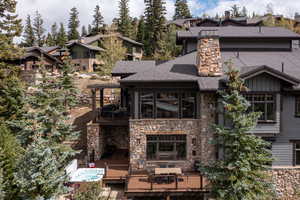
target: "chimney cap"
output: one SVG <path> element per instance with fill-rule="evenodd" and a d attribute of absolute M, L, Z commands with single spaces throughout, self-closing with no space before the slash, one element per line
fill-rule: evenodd
<path fill-rule="evenodd" d="M 218 30 L 216 29 L 213 29 L 209 30 L 201 30 L 199 33 L 198 37 L 199 39 L 204 38 L 217 38 L 219 37 Z"/>

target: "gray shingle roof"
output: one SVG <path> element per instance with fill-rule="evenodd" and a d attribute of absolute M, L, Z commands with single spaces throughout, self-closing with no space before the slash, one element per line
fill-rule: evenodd
<path fill-rule="evenodd" d="M 199 88 L 202 90 L 217 90 L 219 85 L 219 80 L 226 78 L 224 77 L 199 77 L 195 66 L 196 64 L 196 52 L 195 52 L 179 57 L 173 60 L 150 68 L 143 67 L 142 63 L 130 67 L 135 68 L 141 68 L 138 70 L 130 69 L 133 71 L 138 71 L 137 73 L 121 80 L 121 83 L 136 82 L 198 82 Z M 231 60 L 236 68 L 240 70 L 242 74 L 243 74 L 262 66 L 267 66 L 279 72 L 282 70 L 282 63 L 284 63 L 284 74 L 295 79 L 300 79 L 300 50 L 295 50 L 292 52 L 240 52 L 238 58 L 236 52 L 222 52 L 222 63 Z M 223 63 L 224 71 L 226 67 Z"/>
<path fill-rule="evenodd" d="M 260 27 L 249 27 L 229 26 L 226 26 L 222 27 L 193 27 L 188 31 L 178 31 L 177 35 L 177 39 L 182 40 L 180 39 L 187 38 L 197 38 L 199 34 L 200 31 L 205 30 L 218 30 L 219 37 L 224 38 L 278 38 L 289 38 L 300 39 L 300 35 L 289 30 L 281 27 L 261 27 L 261 33 L 260 31 Z"/>
<path fill-rule="evenodd" d="M 115 66 L 112 72 L 112 74 L 133 74 L 144 71 L 145 70 L 149 69 L 153 69 L 155 66 L 155 61 L 118 61 Z"/>
<path fill-rule="evenodd" d="M 96 46 L 90 45 L 85 44 L 77 42 L 74 42 L 68 45 L 68 47 L 70 47 L 74 45 L 79 45 L 88 49 L 95 51 L 106 51 L 104 49 Z"/>

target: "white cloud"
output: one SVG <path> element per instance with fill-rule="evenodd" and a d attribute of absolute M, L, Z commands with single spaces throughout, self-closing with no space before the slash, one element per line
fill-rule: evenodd
<path fill-rule="evenodd" d="M 199 13 L 204 7 L 199 1 L 195 0 L 189 0 L 187 1 L 188 3 L 189 8 L 191 12 L 191 13 L 196 14 L 194 13 Z"/>
<path fill-rule="evenodd" d="M 44 20 L 45 28 L 49 29 L 51 25 L 55 22 L 63 22 L 66 26 L 68 21 L 70 9 L 75 6 L 79 10 L 79 14 L 81 25 L 87 25 L 91 23 L 93 18 L 94 9 L 97 4 L 99 4 L 106 24 L 110 24 L 114 18 L 118 16 L 119 0 L 18 0 L 17 11 L 20 17 L 25 21 L 27 15 L 30 14 L 32 17 L 37 9 L 40 12 Z M 129 2 L 130 12 L 131 17 L 137 17 L 141 16 L 144 12 L 144 0 L 130 0 Z M 169 20 L 174 16 L 174 0 L 166 0 L 166 4 L 167 12 L 166 16 Z"/>
<path fill-rule="evenodd" d="M 282 14 L 288 17 L 293 17 L 295 13 L 296 12 L 300 12 L 300 1 L 296 0 L 220 0 L 214 8 L 204 11 L 213 17 L 216 13 L 223 14 L 225 10 L 229 10 L 231 6 L 235 4 L 239 5 L 240 7 L 245 6 L 247 9 L 249 13 L 256 12 L 254 13 L 261 14 L 265 14 L 266 12 L 266 7 L 269 3 L 273 5 L 274 14 Z"/>

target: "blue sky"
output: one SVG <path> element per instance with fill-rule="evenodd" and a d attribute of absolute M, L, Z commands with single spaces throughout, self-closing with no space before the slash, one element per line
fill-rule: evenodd
<path fill-rule="evenodd" d="M 118 15 L 118 4 L 119 0 L 18 0 L 17 12 L 22 19 L 25 19 L 28 14 L 33 15 L 37 9 L 42 15 L 44 19 L 46 28 L 48 28 L 55 22 L 63 22 L 66 24 L 69 17 L 69 11 L 74 5 L 78 8 L 80 15 L 81 25 L 88 25 L 92 20 L 93 10 L 96 5 L 99 4 L 106 23 L 111 23 L 112 19 Z M 270 4 L 272 5 L 276 14 L 283 14 L 290 17 L 293 17 L 295 12 L 300 12 L 300 0 L 187 0 L 191 10 L 194 16 L 200 16 L 205 13 L 214 17 L 217 12 L 220 16 L 234 4 L 237 4 L 241 7 L 246 6 L 250 14 L 254 11 L 260 14 L 264 14 L 266 10 L 266 6 Z M 130 13 L 132 17 L 139 17 L 144 11 L 144 0 L 130 0 Z M 165 0 L 167 9 L 167 18 L 170 20 L 174 13 L 174 0 Z"/>

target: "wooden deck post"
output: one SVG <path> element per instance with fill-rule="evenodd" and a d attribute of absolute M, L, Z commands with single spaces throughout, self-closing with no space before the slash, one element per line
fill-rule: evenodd
<path fill-rule="evenodd" d="M 167 195 L 166 200 L 171 200 L 170 195 Z"/>
<path fill-rule="evenodd" d="M 178 189 L 178 177 L 176 173 L 175 177 L 176 189 Z"/>

